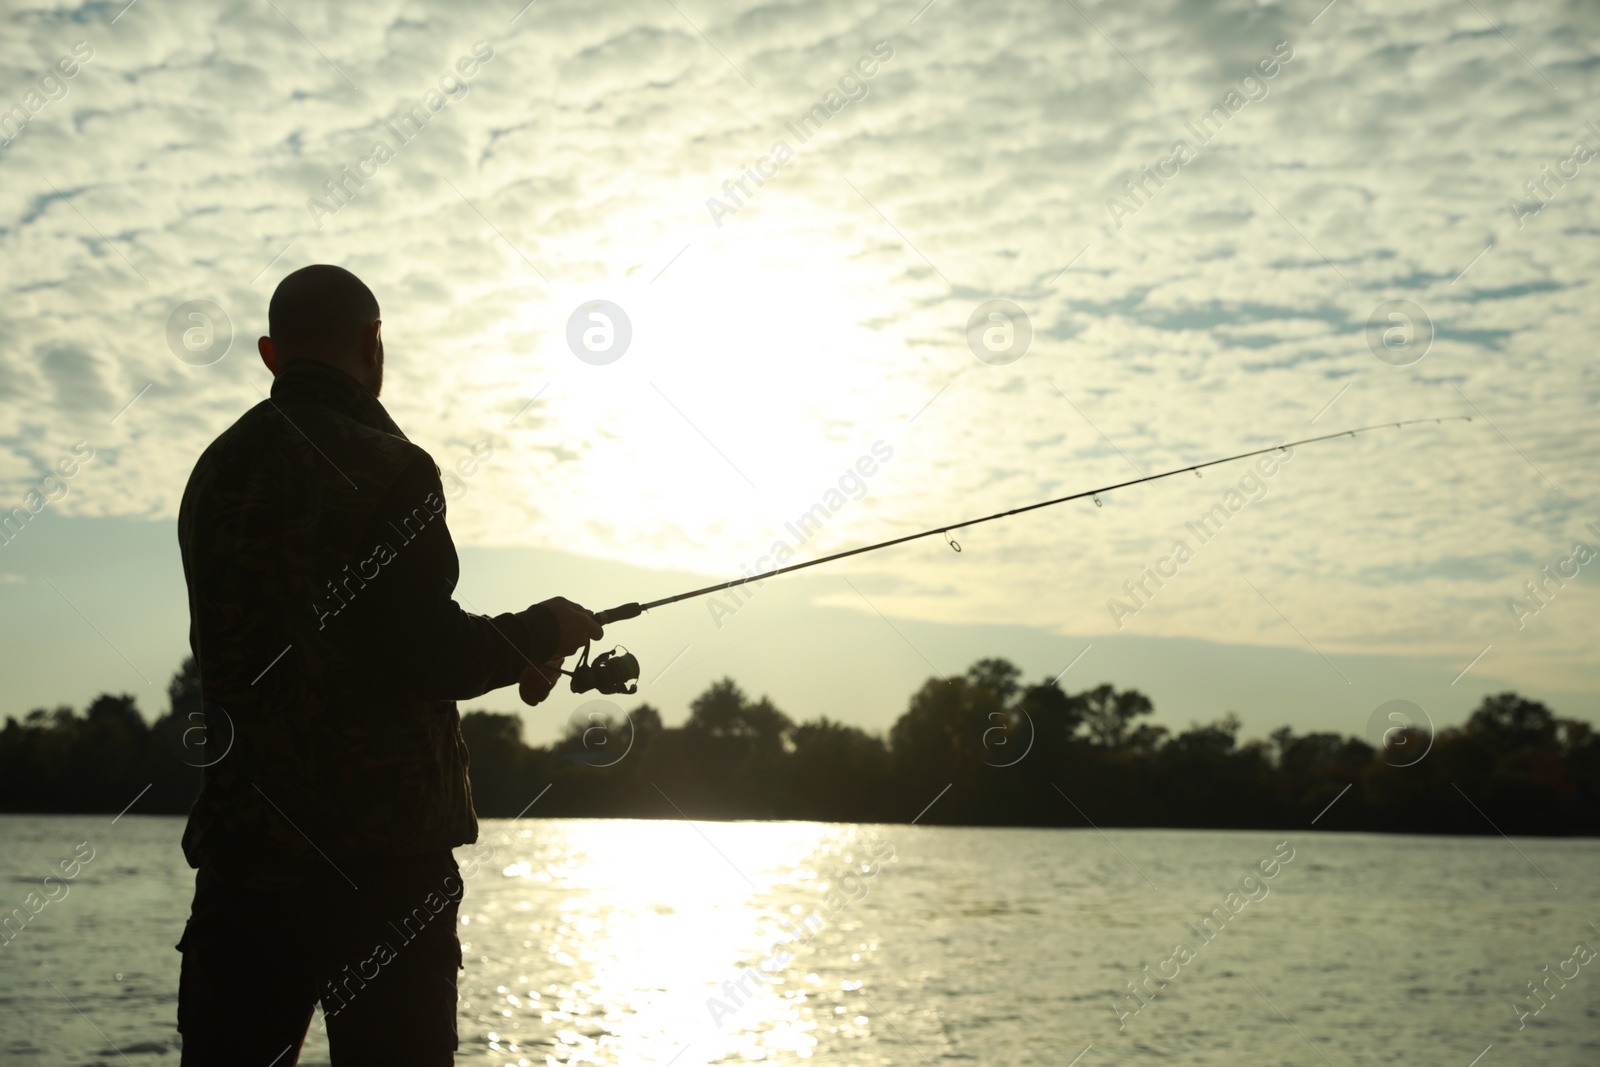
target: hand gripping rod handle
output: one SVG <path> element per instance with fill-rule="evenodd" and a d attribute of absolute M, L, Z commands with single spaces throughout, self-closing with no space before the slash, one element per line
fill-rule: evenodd
<path fill-rule="evenodd" d="M 607 609 L 595 613 L 595 619 L 603 626 L 613 622 L 636 618 L 642 613 L 642 606 L 637 602 L 632 602 Z"/>

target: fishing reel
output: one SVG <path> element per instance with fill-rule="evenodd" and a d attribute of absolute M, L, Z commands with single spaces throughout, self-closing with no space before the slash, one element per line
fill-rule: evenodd
<path fill-rule="evenodd" d="M 593 690 L 606 695 L 624 694 L 631 695 L 637 693 L 637 681 L 640 675 L 640 666 L 636 657 L 622 646 L 599 654 L 590 662 L 590 645 L 586 643 L 578 661 L 570 672 L 572 693 L 583 693 Z"/>

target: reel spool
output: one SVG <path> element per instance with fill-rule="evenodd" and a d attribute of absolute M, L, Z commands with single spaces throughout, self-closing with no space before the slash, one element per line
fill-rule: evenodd
<path fill-rule="evenodd" d="M 575 693 L 594 691 L 609 695 L 623 694 L 630 695 L 637 693 L 637 681 L 640 675 L 640 666 L 636 657 L 622 646 L 599 654 L 590 662 L 590 645 L 586 643 L 578 661 L 571 672 L 570 690 Z"/>

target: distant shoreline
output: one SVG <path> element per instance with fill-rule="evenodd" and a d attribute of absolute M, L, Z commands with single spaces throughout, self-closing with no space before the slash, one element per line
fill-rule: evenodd
<path fill-rule="evenodd" d="M 1145 831 L 1180 833 L 1271 834 L 1291 831 L 1301 834 L 1430 838 L 1449 840 L 1464 838 L 1490 838 L 1502 836 L 1493 830 L 1430 831 L 1373 828 L 1357 829 L 1343 827 L 1336 829 L 1299 826 L 1229 826 L 1107 825 L 943 823 L 925 820 L 914 823 L 906 821 L 691 816 L 694 822 L 769 824 L 778 825 L 806 823 L 824 825 L 884 826 L 941 829 L 969 829 L 1106 832 Z M 684 821 L 677 813 L 658 816 L 620 815 L 525 815 L 522 820 L 547 822 L 608 821 L 665 822 Z M 0 820 L 15 818 L 65 818 L 113 815 L 114 811 L 32 811 L 0 810 Z M 1509 834 L 1517 840 L 1600 840 L 1600 832 L 1576 832 L 1568 834 Z M 187 812 L 129 812 L 125 818 L 185 820 Z M 487 815 L 478 812 L 480 824 L 519 821 L 516 815 Z"/>

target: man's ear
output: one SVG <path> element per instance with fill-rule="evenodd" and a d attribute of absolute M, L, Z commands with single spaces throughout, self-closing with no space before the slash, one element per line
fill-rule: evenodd
<path fill-rule="evenodd" d="M 260 336 L 258 340 L 258 350 L 265 366 L 275 377 L 279 370 L 277 358 L 271 338 L 267 336 Z"/>
<path fill-rule="evenodd" d="M 375 320 L 363 337 L 362 348 L 362 364 L 369 369 L 379 367 L 381 358 L 381 319 Z"/>

